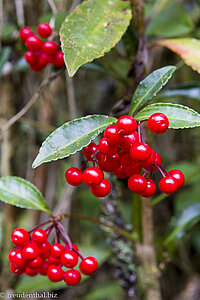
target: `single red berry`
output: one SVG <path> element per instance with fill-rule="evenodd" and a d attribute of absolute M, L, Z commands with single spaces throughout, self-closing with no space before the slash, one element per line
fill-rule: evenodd
<path fill-rule="evenodd" d="M 32 276 L 36 276 L 38 274 L 38 270 L 37 269 L 33 269 L 29 267 L 27 267 L 25 271 L 25 274 L 32 277 Z"/>
<path fill-rule="evenodd" d="M 81 184 L 83 181 L 83 175 L 81 171 L 78 168 L 73 167 L 69 168 L 65 173 L 65 176 L 66 180 L 69 184 L 73 186 L 77 186 Z"/>
<path fill-rule="evenodd" d="M 20 275 L 24 273 L 26 268 L 24 267 L 18 267 L 13 264 L 10 264 L 10 268 L 11 272 L 15 274 L 16 275 Z"/>
<path fill-rule="evenodd" d="M 77 253 L 76 253 L 72 250 L 68 250 L 70 251 L 66 251 L 62 254 L 61 259 L 61 261 L 64 266 L 68 268 L 72 268 L 76 266 L 78 263 L 78 257 Z"/>
<path fill-rule="evenodd" d="M 175 192 L 178 188 L 178 185 L 176 179 L 171 176 L 165 176 L 165 177 L 161 179 L 159 183 L 159 187 L 162 192 L 166 194 L 171 194 Z"/>
<path fill-rule="evenodd" d="M 127 173 L 131 174 L 128 176 L 130 176 L 134 174 L 139 174 L 141 172 L 142 166 L 140 163 L 132 163 L 128 165 L 127 168 Z"/>
<path fill-rule="evenodd" d="M 43 243 L 39 243 L 37 244 L 39 252 L 39 256 L 46 257 L 48 257 L 51 246 L 48 240 L 44 241 Z"/>
<path fill-rule="evenodd" d="M 52 29 L 48 23 L 43 23 L 39 24 L 37 29 L 40 36 L 44 38 L 48 38 L 51 34 L 52 33 Z"/>
<path fill-rule="evenodd" d="M 104 135 L 104 137 L 109 139 L 110 143 L 115 144 L 120 144 L 121 140 L 121 137 L 118 131 L 118 129 L 116 125 L 112 125 L 108 126 L 105 130 Z"/>
<path fill-rule="evenodd" d="M 147 179 L 147 186 L 145 190 L 140 194 L 142 197 L 149 198 L 151 197 L 155 194 L 156 190 L 156 186 L 154 182 L 151 178 L 147 178 L 146 181 Z"/>
<path fill-rule="evenodd" d="M 56 55 L 58 51 L 58 47 L 56 43 L 53 41 L 48 41 L 44 43 L 43 44 L 42 49 L 44 53 L 45 53 L 50 56 L 54 56 Z"/>
<path fill-rule="evenodd" d="M 72 248 L 77 251 L 79 251 L 79 249 L 76 244 L 72 243 Z M 66 252 L 67 251 L 71 250 L 69 245 L 66 245 L 65 248 Z"/>
<path fill-rule="evenodd" d="M 85 157 L 87 160 L 91 160 L 92 161 L 91 157 L 97 152 L 98 148 L 98 146 L 93 142 L 92 141 L 89 145 L 83 148 L 83 153 Z"/>
<path fill-rule="evenodd" d="M 144 192 L 147 186 L 147 180 L 145 178 L 138 174 L 134 174 L 130 176 L 128 180 L 128 186 L 131 191 L 135 193 L 139 193 L 139 194 Z"/>
<path fill-rule="evenodd" d="M 168 128 L 169 124 L 169 120 L 168 120 L 167 116 L 161 113 L 155 113 L 151 115 L 148 120 L 148 127 L 153 133 L 157 134 L 161 134 L 165 132 Z"/>
<path fill-rule="evenodd" d="M 123 165 L 123 167 L 127 167 L 129 165 L 133 163 L 135 164 L 135 161 L 133 161 L 129 154 L 129 152 L 123 151 L 124 150 L 120 151 L 119 156 L 120 165 Z"/>
<path fill-rule="evenodd" d="M 22 257 L 26 260 L 33 260 L 38 256 L 39 252 L 37 245 L 33 242 L 31 242 L 25 246 L 24 247 L 22 250 Z"/>
<path fill-rule="evenodd" d="M 65 247 L 61 244 L 60 243 L 56 243 L 52 245 L 50 249 L 50 252 L 52 256 L 56 258 L 60 258 L 64 251 L 65 251 Z"/>
<path fill-rule="evenodd" d="M 28 64 L 33 65 L 35 65 L 37 62 L 37 57 L 34 53 L 33 51 L 27 51 L 24 56 L 25 56 L 25 60 L 26 60 Z"/>
<path fill-rule="evenodd" d="M 54 65 L 56 68 L 60 68 L 65 67 L 64 54 L 63 55 L 62 51 L 58 51 L 58 52 L 55 57 L 54 61 Z"/>
<path fill-rule="evenodd" d="M 173 169 L 169 171 L 168 174 L 168 175 L 172 177 L 176 180 L 178 187 L 178 188 L 182 187 L 185 181 L 185 179 L 184 175 L 180 170 L 176 169 Z"/>
<path fill-rule="evenodd" d="M 127 168 L 125 168 L 125 167 L 121 165 L 119 168 L 114 171 L 113 172 L 113 173 L 116 177 L 120 179 L 124 179 L 128 177 L 129 175 L 128 171 L 127 173 Z"/>
<path fill-rule="evenodd" d="M 151 155 L 148 160 L 145 161 L 143 165 L 145 168 L 149 168 L 148 167 L 153 165 L 155 163 L 156 157 L 156 152 L 152 150 Z"/>
<path fill-rule="evenodd" d="M 42 265 L 40 266 L 39 271 L 40 275 L 44 275 L 43 276 L 47 275 L 47 270 L 49 266 L 49 265 L 47 261 L 43 261 Z"/>
<path fill-rule="evenodd" d="M 19 34 L 20 36 L 21 41 L 24 42 L 25 42 L 27 38 L 33 35 L 33 34 L 32 30 L 28 27 L 25 27 L 21 29 Z"/>
<path fill-rule="evenodd" d="M 43 259 L 39 256 L 37 257 L 33 260 L 29 261 L 28 266 L 29 267 L 33 269 L 40 268 L 43 262 Z"/>
<path fill-rule="evenodd" d="M 161 156 L 157 153 L 154 154 L 156 155 L 155 162 L 154 163 L 158 164 L 160 167 L 162 163 L 162 159 Z M 154 164 L 153 169 L 153 171 L 157 170 L 157 168 Z"/>
<path fill-rule="evenodd" d="M 18 267 L 24 267 L 26 266 L 26 262 L 23 258 L 21 254 L 21 250 L 19 249 L 13 249 L 9 252 L 8 257 L 8 258 L 10 262 L 11 263 Z"/>
<path fill-rule="evenodd" d="M 111 188 L 111 186 L 108 180 L 102 180 L 102 182 L 98 185 L 91 187 L 91 191 L 94 196 L 97 197 L 103 197 L 107 196 L 110 192 Z"/>
<path fill-rule="evenodd" d="M 56 265 L 50 265 L 47 270 L 47 275 L 50 280 L 54 282 L 57 282 L 62 280 L 64 275 L 64 272 L 61 267 L 60 267 Z"/>
<path fill-rule="evenodd" d="M 136 120 L 131 116 L 129 115 L 125 115 L 123 116 L 122 116 L 118 119 L 117 124 L 116 124 L 119 131 L 121 131 L 122 134 L 127 134 L 125 135 L 133 133 L 137 128 L 137 124 Z"/>
<path fill-rule="evenodd" d="M 112 155 L 117 153 L 119 148 L 118 145 L 114 144 L 112 144 L 108 138 L 102 138 L 99 142 L 98 147 L 100 152 L 104 154 Z"/>
<path fill-rule="evenodd" d="M 28 50 L 32 51 L 36 51 L 41 49 L 43 43 L 41 39 L 37 36 L 33 35 L 31 36 L 26 39 L 26 43 L 25 43 Z"/>
<path fill-rule="evenodd" d="M 23 246 L 28 243 L 28 242 L 30 238 L 29 234 L 25 229 L 21 228 L 18 228 L 14 230 L 11 234 L 11 239 L 12 243 L 16 246 Z"/>
<path fill-rule="evenodd" d="M 135 131 L 131 134 L 127 135 L 123 135 L 120 145 L 120 147 L 123 149 L 121 150 L 128 151 L 129 151 L 130 147 L 135 143 L 139 142 L 139 136 L 137 131 Z"/>
<path fill-rule="evenodd" d="M 48 258 L 48 265 L 60 265 L 61 263 L 61 259 L 60 258 L 56 258 L 50 255 Z"/>
<path fill-rule="evenodd" d="M 142 162 L 148 160 L 150 158 L 152 151 L 149 145 L 146 143 L 138 142 L 140 143 L 134 143 L 131 147 L 129 153 L 132 159 L 137 161 L 141 161 Z"/>
<path fill-rule="evenodd" d="M 97 154 L 97 158 L 100 169 L 104 170 L 102 171 L 110 172 L 115 170 L 119 168 L 121 164 L 120 165 L 119 154 L 109 155 L 105 155 L 100 152 Z"/>
<path fill-rule="evenodd" d="M 37 63 L 38 67 L 44 68 L 49 62 L 49 58 L 47 54 L 43 52 L 41 52 L 38 58 L 38 62 Z"/>
<path fill-rule="evenodd" d="M 100 169 L 96 167 L 90 167 L 86 169 L 85 170 L 83 173 L 83 181 L 84 181 L 86 185 L 90 186 L 97 185 L 101 183 L 104 177 L 104 175 L 101 169 Z"/>
<path fill-rule="evenodd" d="M 81 278 L 81 275 L 79 271 L 74 269 L 73 269 L 66 271 L 64 276 L 64 280 L 68 285 L 72 286 L 76 285 L 80 282 Z"/>
<path fill-rule="evenodd" d="M 90 275 L 94 273 L 97 269 L 98 268 L 98 264 L 97 260 L 93 257 L 89 256 L 91 257 L 88 257 L 82 260 L 79 266 L 80 271 L 85 275 Z"/>
<path fill-rule="evenodd" d="M 35 229 L 32 234 L 32 240 L 37 243 L 42 243 L 46 241 L 48 237 L 46 231 L 40 228 L 36 229 Z"/>

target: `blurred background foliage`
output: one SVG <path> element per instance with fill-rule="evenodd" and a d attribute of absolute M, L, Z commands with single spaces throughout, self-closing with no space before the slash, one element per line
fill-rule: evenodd
<path fill-rule="evenodd" d="M 72 165 L 80 165 L 84 157 L 79 153 L 73 157 L 41 166 L 34 170 L 30 167 L 41 144 L 51 131 L 74 117 L 97 113 L 109 115 L 120 99 L 123 99 L 133 82 L 135 76 L 128 76 L 137 51 L 138 41 L 134 17 L 127 31 L 117 46 L 102 58 L 82 67 L 72 80 L 64 72 L 42 89 L 39 99 L 24 116 L 9 129 L 1 140 L 1 176 L 12 175 L 23 177 L 32 182 L 41 190 L 52 210 L 57 213 L 68 212 L 92 217 L 98 219 L 102 215 L 102 203 L 92 195 L 87 187 L 75 188 L 67 186 L 64 177 L 65 170 Z M 161 136 L 147 135 L 146 139 L 163 158 L 163 164 L 167 169 L 178 168 L 183 171 L 187 179 L 185 186 L 177 193 L 169 196 L 157 194 L 152 201 L 154 216 L 154 238 L 159 269 L 161 273 L 160 279 L 162 295 L 162 299 L 200 300 L 200 167 L 200 130 L 196 128 L 184 130 L 170 130 Z M 72 241 L 77 243 L 84 254 L 93 254 L 101 263 L 99 271 L 91 278 L 87 278 L 76 288 L 68 288 L 62 283 L 52 284 L 48 279 L 39 277 L 32 278 L 11 276 L 7 256 L 10 247 L 9 234 L 14 227 L 23 226 L 28 229 L 47 218 L 43 213 L 20 209 L 0 203 L 1 278 L 0 283 L 2 290 L 11 289 L 17 292 L 26 292 L 50 290 L 56 290 L 60 299 L 105 300 L 132 299 L 134 291 L 127 293 L 125 274 L 117 274 L 117 262 L 113 262 L 113 249 L 110 242 L 119 238 L 92 223 L 70 219 L 65 220 L 64 225 L 69 230 Z M 25 49 L 18 37 L 19 29 L 25 25 L 35 29 L 38 23 L 44 21 L 55 25 L 55 40 L 59 39 L 58 30 L 68 13 L 81 1 L 61 0 L 54 1 L 36 0 L 0 1 L 0 120 L 1 128 L 15 114 L 25 106 L 47 73 L 48 68 L 38 74 L 30 70 L 23 57 Z M 152 47 L 151 42 L 161 38 L 190 37 L 200 38 L 200 1 L 190 0 L 169 0 L 153 1 L 144 1 L 148 50 L 147 73 L 157 68 L 171 64 L 178 68 L 173 77 L 163 91 L 153 100 L 184 104 L 200 112 L 200 91 L 199 74 L 186 65 L 178 55 L 163 47 Z M 132 213 L 131 202 L 132 195 L 126 187 L 126 181 L 115 181 L 118 199 L 115 203 L 127 224 L 131 224 Z M 139 299 L 145 297 L 142 292 Z M 136 213 L 132 215 L 137 219 Z M 135 261 L 131 268 L 135 267 Z"/>

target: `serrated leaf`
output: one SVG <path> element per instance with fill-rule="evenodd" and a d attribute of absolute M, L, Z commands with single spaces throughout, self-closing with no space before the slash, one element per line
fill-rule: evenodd
<path fill-rule="evenodd" d="M 70 155 L 75 153 L 90 143 L 92 139 L 93 139 L 106 129 L 105 128 L 111 124 L 115 123 L 117 119 L 110 117 L 102 115 L 91 115 L 68 122 L 64 124 L 49 135 L 43 143 L 35 160 L 32 167 L 35 168 L 44 163 L 47 162 L 53 161 L 67 157 Z"/>
<path fill-rule="evenodd" d="M 153 43 L 153 45 L 160 45 L 166 47 L 176 53 L 183 59 L 186 64 L 199 73 L 200 73 L 200 40 L 198 40 L 194 38 L 178 38 L 176 39 L 172 39 L 160 40 Z"/>
<path fill-rule="evenodd" d="M 46 212 L 46 213 L 51 214 L 51 212 L 45 200 L 40 192 L 33 184 L 26 180 L 22 178 L 13 176 L 7 176 L 5 177 L 1 177 L 0 180 L 0 200 L 8 204 L 10 204 L 18 207 L 25 208 L 40 210 Z"/>
<path fill-rule="evenodd" d="M 153 17 L 147 27 L 147 29 L 146 34 L 150 36 L 172 37 L 179 36 L 190 32 L 194 29 L 194 25 L 190 17 L 190 16 L 184 7 L 179 3 L 174 1 L 170 1 L 167 6 L 162 9 L 158 14 Z"/>
<path fill-rule="evenodd" d="M 132 15 L 131 14 L 130 1 L 124 2 L 120 0 L 87 0 L 77 6 L 77 8 L 66 19 L 61 28 L 60 33 L 62 50 L 64 54 L 65 61 L 69 75 L 72 76 L 75 74 L 79 67 L 88 62 L 91 62 L 93 59 L 101 57 L 117 44 L 126 30 L 129 24 Z"/>
<path fill-rule="evenodd" d="M 141 81 L 136 90 L 133 96 L 129 113 L 132 116 L 135 112 L 137 110 L 154 97 L 156 96 L 156 95 L 159 91 L 168 81 L 171 77 L 176 68 L 175 66 L 167 66 L 156 70 L 149 75 L 142 81 Z"/>
<path fill-rule="evenodd" d="M 157 103 L 149 105 L 140 111 L 135 117 L 136 120 L 142 120 L 147 119 L 154 113 L 159 112 L 164 114 L 168 117 L 169 121 L 169 128 L 178 129 L 188 128 L 199 127 L 200 125 L 200 114 L 189 107 L 177 104 L 169 103 Z"/>
<path fill-rule="evenodd" d="M 200 221 L 200 203 L 196 203 L 196 204 L 191 205 L 186 208 L 179 217 L 176 218 L 174 226 L 174 230 L 170 233 L 166 239 L 164 244 L 168 244 L 180 235 L 180 233 L 190 229 L 193 226 Z"/>

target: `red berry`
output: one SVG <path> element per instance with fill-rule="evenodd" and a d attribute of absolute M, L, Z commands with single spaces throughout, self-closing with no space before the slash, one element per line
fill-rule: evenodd
<path fill-rule="evenodd" d="M 33 34 L 32 30 L 28 27 L 25 27 L 21 29 L 19 34 L 20 36 L 21 41 L 24 42 L 25 42 L 27 38 L 33 35 Z"/>
<path fill-rule="evenodd" d="M 128 177 L 129 175 L 128 171 L 127 173 L 127 168 L 125 168 L 125 167 L 121 165 L 118 169 L 116 169 L 113 173 L 116 177 L 120 179 L 124 179 Z"/>
<path fill-rule="evenodd" d="M 28 64 L 35 65 L 37 62 L 37 57 L 34 53 L 33 51 L 27 51 L 25 54 L 25 58 Z"/>
<path fill-rule="evenodd" d="M 83 153 L 85 157 L 87 160 L 91 160 L 92 161 L 91 157 L 97 152 L 98 148 L 98 146 L 93 142 L 92 141 L 89 145 L 83 148 Z"/>
<path fill-rule="evenodd" d="M 33 71 L 38 72 L 42 71 L 44 68 L 44 66 L 43 65 L 39 65 L 35 64 L 37 65 L 30 65 L 30 67 Z"/>
<path fill-rule="evenodd" d="M 12 243 L 16 246 L 23 246 L 28 243 L 29 239 L 30 239 L 29 234 L 25 229 L 21 228 L 18 228 L 14 230 L 11 234 L 11 239 Z"/>
<path fill-rule="evenodd" d="M 155 163 L 156 157 L 156 152 L 152 150 L 150 158 L 148 160 L 144 162 L 143 166 L 146 168 L 148 168 L 148 167 L 153 165 Z"/>
<path fill-rule="evenodd" d="M 69 168 L 65 173 L 65 176 L 66 180 L 69 184 L 73 186 L 77 186 L 81 184 L 83 181 L 83 175 L 81 171 L 78 168 L 73 167 Z"/>
<path fill-rule="evenodd" d="M 128 181 L 128 186 L 131 191 L 135 193 L 139 193 L 139 194 L 144 192 L 147 186 L 147 180 L 145 178 L 138 174 L 134 174 L 132 175 L 131 175 Z"/>
<path fill-rule="evenodd" d="M 177 169 L 174 169 L 170 171 L 169 170 L 168 175 L 172 177 L 176 180 L 178 187 L 179 189 L 182 185 L 183 187 L 183 185 L 185 181 L 184 175 L 181 171 Z"/>
<path fill-rule="evenodd" d="M 50 249 L 50 252 L 52 256 L 56 258 L 60 258 L 64 251 L 65 251 L 65 247 L 61 244 L 60 243 L 56 243 L 52 245 Z"/>
<path fill-rule="evenodd" d="M 26 262 L 23 258 L 21 254 L 21 253 L 20 249 L 13 249 L 9 252 L 8 257 L 9 261 L 13 264 L 18 267 L 24 267 L 26 266 Z"/>
<path fill-rule="evenodd" d="M 162 159 L 161 156 L 157 153 L 155 153 L 156 156 L 154 164 L 155 163 L 157 163 L 160 167 L 162 163 Z M 157 167 L 155 166 L 153 166 L 153 171 L 157 170 Z"/>
<path fill-rule="evenodd" d="M 41 49 L 43 43 L 41 39 L 37 36 L 33 35 L 31 36 L 26 39 L 26 43 L 25 43 L 28 50 L 32 51 L 36 51 Z"/>
<path fill-rule="evenodd" d="M 32 240 L 37 243 L 42 243 L 46 241 L 48 237 L 45 230 L 44 230 L 40 228 L 36 229 L 35 229 L 32 234 Z"/>
<path fill-rule="evenodd" d="M 100 184 L 93 187 L 91 187 L 91 191 L 94 196 L 97 197 L 103 197 L 107 196 L 110 192 L 111 188 L 111 186 L 108 180 L 102 180 L 102 182 Z"/>
<path fill-rule="evenodd" d="M 139 142 L 140 143 L 136 143 L 131 146 L 129 153 L 132 159 L 137 161 L 141 161 L 142 162 L 148 160 L 150 158 L 152 151 L 149 145 L 145 143 Z"/>
<path fill-rule="evenodd" d="M 122 133 L 123 134 L 130 134 L 134 132 L 137 128 L 137 123 L 136 121 L 132 116 L 128 115 L 123 115 L 125 116 L 121 116 L 118 120 L 116 126 L 117 124 L 118 131 L 119 129 Z"/>
<path fill-rule="evenodd" d="M 98 268 L 98 264 L 97 260 L 93 257 L 89 256 L 91 257 L 88 257 L 82 260 L 82 261 L 79 266 L 81 272 L 85 275 L 90 275 L 94 273 L 97 269 Z"/>
<path fill-rule="evenodd" d="M 37 63 L 38 67 L 44 68 L 49 62 L 49 58 L 48 55 L 43 52 L 41 52 L 38 58 L 38 62 Z"/>
<path fill-rule="evenodd" d="M 46 240 L 45 242 L 39 244 L 39 243 L 37 244 L 39 252 L 39 256 L 45 257 L 49 255 L 49 252 L 51 247 L 50 243 Z"/>
<path fill-rule="evenodd" d="M 37 257 L 33 260 L 32 260 L 28 263 L 28 267 L 32 268 L 33 269 L 38 268 L 42 265 L 43 261 L 43 259 L 39 256 Z"/>
<path fill-rule="evenodd" d="M 102 138 L 99 142 L 98 147 L 100 152 L 104 154 L 112 155 L 117 153 L 119 148 L 118 145 L 112 144 L 111 143 L 109 139 L 107 138 Z"/>
<path fill-rule="evenodd" d="M 26 260 L 33 260 L 37 257 L 39 253 L 38 248 L 36 244 L 32 242 L 31 242 L 25 246 L 24 247 L 22 250 L 22 257 Z"/>
<path fill-rule="evenodd" d="M 139 136 L 137 131 L 133 132 L 132 134 L 126 135 L 123 136 L 121 141 L 120 146 L 123 149 L 121 150 L 128 151 L 133 144 L 139 142 Z"/>
<path fill-rule="evenodd" d="M 29 276 L 36 276 L 38 274 L 38 270 L 36 269 L 34 269 L 27 267 L 25 271 L 25 274 Z"/>
<path fill-rule="evenodd" d="M 77 251 L 79 251 L 79 249 L 76 244 L 72 243 L 72 248 Z M 70 250 L 71 250 L 69 245 L 66 245 L 65 248 L 65 250 L 69 251 Z"/>
<path fill-rule="evenodd" d="M 67 284 L 72 286 L 76 285 L 80 282 L 81 278 L 81 275 L 79 271 L 77 270 L 72 269 L 65 272 L 64 280 Z"/>
<path fill-rule="evenodd" d="M 155 113 L 151 115 L 148 120 L 148 126 L 151 131 L 156 134 L 161 134 L 165 132 L 168 128 L 169 124 L 169 120 L 168 120 L 167 116 L 161 113 Z"/>
<path fill-rule="evenodd" d="M 104 170 L 102 171 L 110 172 L 115 170 L 119 168 L 121 164 L 120 165 L 119 154 L 109 155 L 105 155 L 100 152 L 97 154 L 97 158 L 100 169 Z"/>
<path fill-rule="evenodd" d="M 44 38 L 48 38 L 51 34 L 52 33 L 52 29 L 48 23 L 42 23 L 38 25 L 38 32 L 40 36 Z"/>
<path fill-rule="evenodd" d="M 53 41 L 48 41 L 44 43 L 43 44 L 42 49 L 44 53 L 45 53 L 50 56 L 54 56 L 56 55 L 58 51 L 58 47 L 56 43 Z"/>
<path fill-rule="evenodd" d="M 85 170 L 83 173 L 83 179 L 86 185 L 90 186 L 97 185 L 101 183 L 104 177 L 104 175 L 101 169 L 100 169 L 96 167 L 90 167 L 86 169 Z"/>
<path fill-rule="evenodd" d="M 62 268 L 55 265 L 50 265 L 47 270 L 47 275 L 50 280 L 54 282 L 60 281 L 62 280 L 64 275 L 64 271 L 61 269 Z"/>
<path fill-rule="evenodd" d="M 54 61 L 54 65 L 56 68 L 60 68 L 65 67 L 64 54 L 63 55 L 62 51 L 58 51 L 58 52 L 55 57 Z"/>
<path fill-rule="evenodd" d="M 16 275 L 20 275 L 24 273 L 25 269 L 24 267 L 18 267 L 13 264 L 10 264 L 10 268 L 11 272 L 15 274 Z"/>
<path fill-rule="evenodd" d="M 47 274 L 47 270 L 49 266 L 50 265 L 46 262 L 48 261 L 43 261 L 43 262 L 40 268 L 39 269 L 39 273 L 44 276 Z"/>
<path fill-rule="evenodd" d="M 56 258 L 50 255 L 48 258 L 48 265 L 53 265 L 51 264 L 57 265 L 61 264 L 61 262 L 60 258 Z"/>
<path fill-rule="evenodd" d="M 72 268 L 76 266 L 78 263 L 78 257 L 77 253 L 76 253 L 72 250 L 68 250 L 70 251 L 66 251 L 62 254 L 61 259 L 61 261 L 64 266 L 68 268 Z"/>
<path fill-rule="evenodd" d="M 171 176 L 165 176 L 165 177 L 161 179 L 159 183 L 159 187 L 162 192 L 166 194 L 171 194 L 175 192 L 177 190 L 178 186 L 176 179 Z"/>
<path fill-rule="evenodd" d="M 156 186 L 154 182 L 151 178 L 147 178 L 146 181 L 147 179 L 147 186 L 145 190 L 140 194 L 142 197 L 149 198 L 151 197 L 155 194 L 156 190 Z"/>
<path fill-rule="evenodd" d="M 109 139 L 109 141 L 113 144 L 120 144 L 121 138 L 120 133 L 119 135 L 118 129 L 116 125 L 112 125 L 108 126 L 105 130 L 104 135 L 104 137 Z"/>

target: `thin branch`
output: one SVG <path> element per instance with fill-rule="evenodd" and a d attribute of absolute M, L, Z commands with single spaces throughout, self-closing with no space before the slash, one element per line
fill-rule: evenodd
<path fill-rule="evenodd" d="M 23 116 L 27 113 L 27 112 L 38 99 L 40 95 L 42 89 L 52 80 L 59 76 L 63 70 L 60 70 L 51 74 L 45 79 L 42 82 L 34 94 L 25 106 L 4 125 L 1 129 L 2 133 L 0 137 L 0 141 L 1 140 L 6 131 Z"/>
<path fill-rule="evenodd" d="M 48 2 L 53 14 L 56 15 L 57 13 L 57 8 L 54 1 L 52 0 L 48 0 Z"/>

